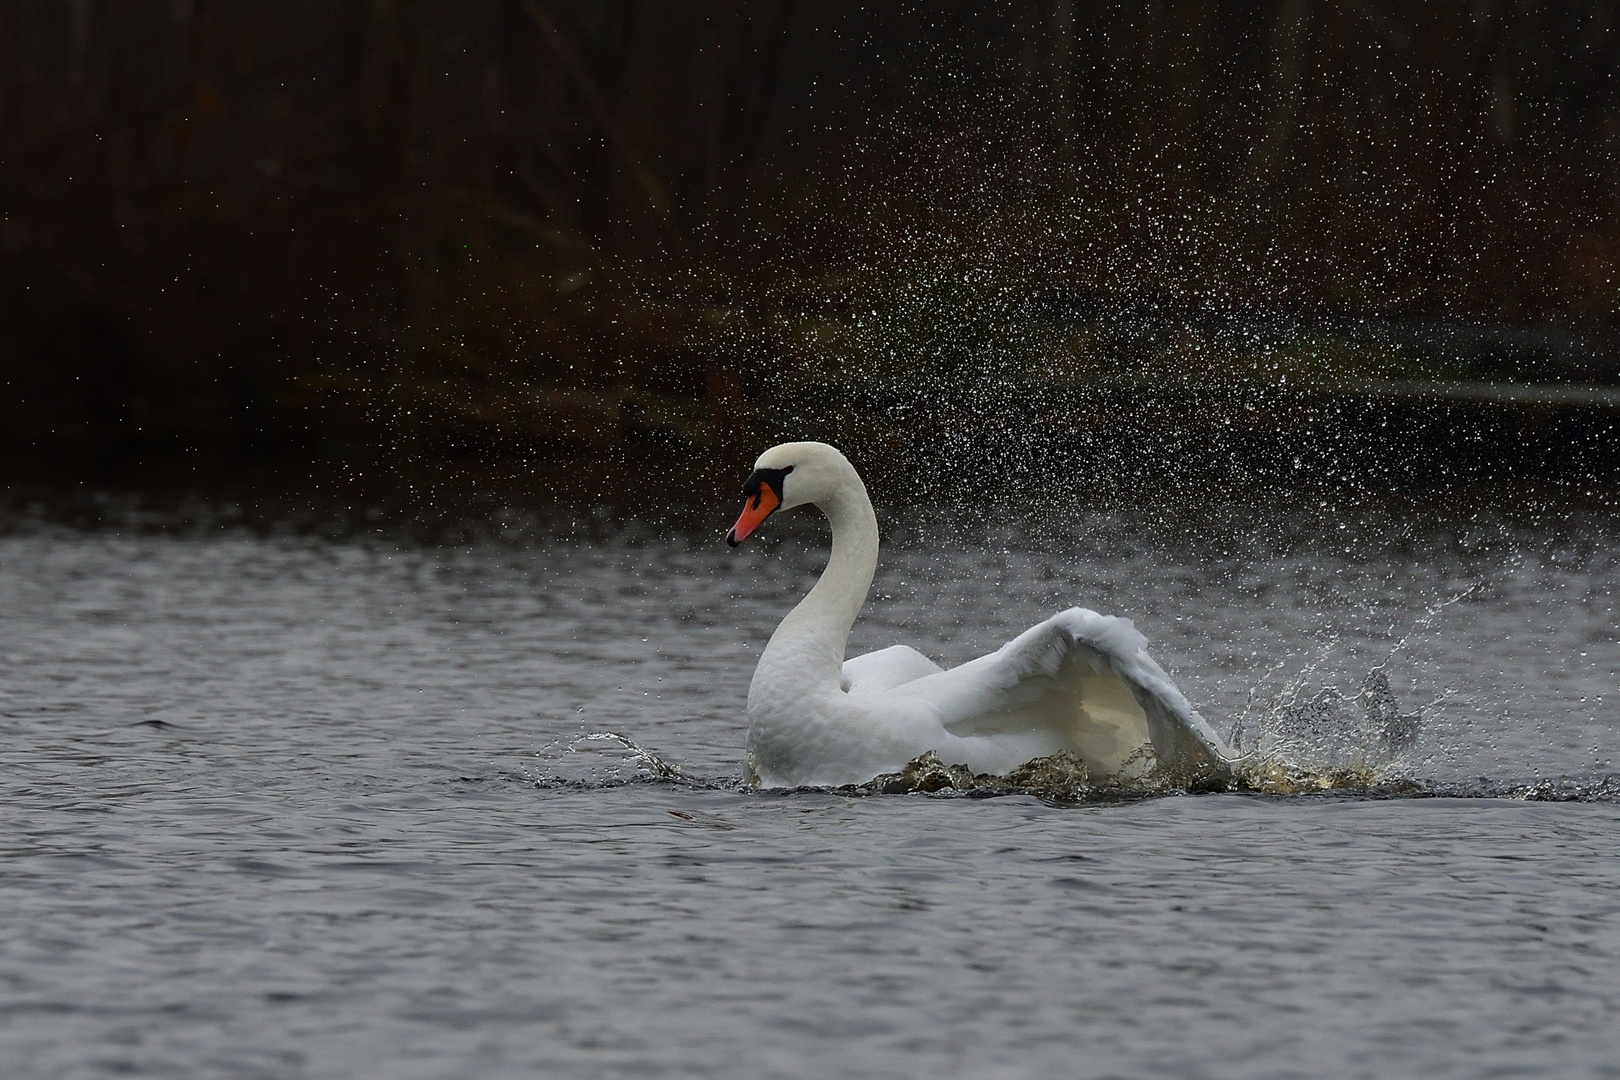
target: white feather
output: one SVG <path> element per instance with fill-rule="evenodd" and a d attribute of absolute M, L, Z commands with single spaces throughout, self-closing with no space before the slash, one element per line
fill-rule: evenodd
<path fill-rule="evenodd" d="M 833 553 L 817 585 L 777 628 L 756 670 L 748 698 L 750 773 L 764 787 L 857 784 L 896 771 L 928 750 L 978 773 L 1005 774 L 1033 759 L 1066 750 L 1082 758 L 1093 780 L 1130 780 L 1159 765 L 1193 777 L 1226 773 L 1233 755 L 1146 651 L 1146 641 L 1130 621 L 1075 607 L 1056 614 L 990 654 L 946 671 L 909 646 L 897 646 L 843 661 L 848 634 L 871 582 L 878 550 L 877 524 L 863 483 L 843 455 L 824 443 L 791 443 L 771 449 L 758 460 L 759 469 L 790 469 L 781 494 L 783 507 L 812 504 L 824 510 L 833 528 Z"/>

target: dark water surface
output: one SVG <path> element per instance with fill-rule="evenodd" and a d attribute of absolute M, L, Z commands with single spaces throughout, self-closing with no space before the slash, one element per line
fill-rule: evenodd
<path fill-rule="evenodd" d="M 495 512 L 470 543 L 416 543 L 390 532 L 158 527 L 134 514 L 98 528 L 68 528 L 13 502 L 0 535 L 0 815 L 0 1074 L 9 1077 L 919 1076 L 1008 1077 L 1620 1076 L 1620 527 L 1608 505 L 1334 503 L 1303 498 L 1175 513 L 1018 510 L 897 515 L 855 650 L 905 641 L 950 664 L 974 656 L 1071 602 L 1134 617 L 1164 665 L 1222 732 L 1240 718 L 1277 762 L 1306 770 L 1356 755 L 1288 711 L 1334 684 L 1348 697 L 1381 662 L 1404 709 L 1425 708 L 1417 746 L 1369 765 L 1380 790 L 1421 796 L 1223 794 L 1053 805 L 1035 799 L 749 793 L 738 788 L 747 680 L 774 623 L 818 573 L 826 537 L 813 521 L 782 521 L 765 544 L 728 553 L 720 528 L 569 518 L 573 511 Z M 680 768 L 683 780 L 652 779 L 611 730 Z"/>

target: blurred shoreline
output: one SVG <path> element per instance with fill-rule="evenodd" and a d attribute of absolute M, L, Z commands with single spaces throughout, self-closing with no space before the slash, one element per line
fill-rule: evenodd
<path fill-rule="evenodd" d="M 191 533 L 229 530 L 452 543 L 505 536 L 589 539 L 620 533 L 633 523 L 695 536 L 722 536 L 753 458 L 772 442 L 804 437 L 832 440 L 857 462 L 887 520 L 905 521 L 921 503 L 984 522 L 1077 510 L 1241 519 L 1285 507 L 1382 508 L 1381 512 L 1465 521 L 1480 510 L 1546 526 L 1574 515 L 1612 516 L 1620 506 L 1620 396 L 1616 388 L 1531 387 L 1493 383 L 1198 385 L 1140 380 L 971 387 L 956 393 L 879 393 L 847 386 L 813 387 L 791 403 L 756 401 L 724 414 L 723 426 L 643 427 L 614 442 L 584 442 L 464 430 L 333 444 L 48 442 L 0 447 L 0 534 L 50 524 L 79 528 Z"/>
<path fill-rule="evenodd" d="M 1049 0 L 931 9 L 834 1 L 697 5 L 561 0 L 97 5 L 0 0 L 0 435 L 8 456 L 99 459 L 161 452 L 285 460 L 542 452 L 579 458 L 651 444 L 725 456 L 774 436 L 823 434 L 879 444 L 985 442 L 883 411 L 948 412 L 967 399 L 1013 429 L 1019 412 L 1050 411 L 1041 428 L 1181 440 L 1195 456 L 1211 415 L 1306 438 L 1322 416 L 1355 413 L 1376 434 L 1426 400 L 1440 411 L 1420 444 L 1526 455 L 1514 430 L 1583 448 L 1620 375 L 1620 25 L 1585 6 L 1308 4 L 1125 5 Z"/>

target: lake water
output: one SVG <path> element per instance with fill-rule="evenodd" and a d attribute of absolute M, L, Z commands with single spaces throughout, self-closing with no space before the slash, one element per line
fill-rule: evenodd
<path fill-rule="evenodd" d="M 883 519 L 888 544 L 854 650 L 907 641 L 947 664 L 973 657 L 1070 603 L 1132 617 L 1194 704 L 1224 733 L 1242 716 L 1249 740 L 1298 777 L 1357 759 L 1371 790 L 1058 800 L 742 790 L 743 696 L 770 630 L 817 574 L 827 538 L 816 520 L 779 515 L 762 543 L 730 552 L 719 539 L 735 508 L 663 517 L 493 505 L 450 541 L 354 516 L 342 530 L 239 520 L 228 504 L 148 514 L 127 500 L 86 528 L 28 497 L 11 498 L 0 529 L 0 1073 L 8 1077 L 1055 1076 L 1122 1077 L 1620 1076 L 1620 532 L 1612 492 L 1568 489 L 1435 496 L 1190 498 L 1099 508 L 1007 496 L 980 510 L 895 508 Z M 1417 745 L 1389 758 L 1322 735 L 1284 705 L 1356 693 L 1370 668 L 1384 663 L 1402 710 L 1423 712 Z M 607 731 L 623 736 L 681 775 L 657 777 Z"/>

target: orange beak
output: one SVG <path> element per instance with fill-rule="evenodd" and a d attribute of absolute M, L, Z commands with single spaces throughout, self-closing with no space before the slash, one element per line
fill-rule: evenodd
<path fill-rule="evenodd" d="M 738 520 L 727 535 L 727 543 L 731 546 L 736 546 L 749 536 L 780 504 L 781 500 L 769 483 L 761 482 L 757 492 L 750 500 L 746 501 Z"/>

